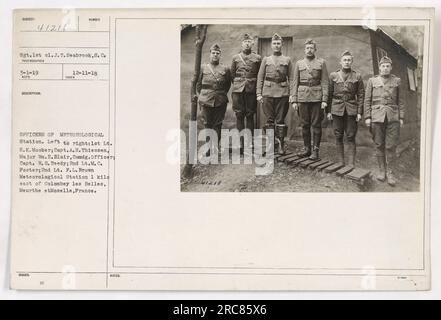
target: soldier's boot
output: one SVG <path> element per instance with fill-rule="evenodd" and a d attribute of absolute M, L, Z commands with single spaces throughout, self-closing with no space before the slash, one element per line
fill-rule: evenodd
<path fill-rule="evenodd" d="M 213 142 L 211 140 L 209 136 L 206 136 L 206 140 L 205 140 L 209 147 L 207 151 L 205 153 L 205 157 L 208 157 L 206 158 L 210 157 L 211 153 L 211 146 Z M 206 128 L 208 128 L 207 126 Z"/>
<path fill-rule="evenodd" d="M 298 156 L 303 158 L 304 157 L 309 157 L 311 154 L 311 149 L 310 145 L 308 148 L 308 146 L 304 146 L 302 150 L 296 154 Z"/>
<path fill-rule="evenodd" d="M 383 182 L 386 180 L 386 173 L 385 160 L 385 156 L 383 155 L 377 155 L 377 159 L 379 168 L 379 172 L 377 176 L 376 177 L 377 180 Z"/>
<path fill-rule="evenodd" d="M 240 155 L 243 155 L 244 153 L 244 148 L 245 150 L 244 143 L 244 138 L 242 135 L 240 138 L 240 142 L 239 151 Z"/>
<path fill-rule="evenodd" d="M 352 167 L 350 168 L 355 168 L 355 163 L 356 149 L 356 145 L 352 143 L 351 143 L 349 144 L 348 145 L 348 161 L 347 166 Z"/>
<path fill-rule="evenodd" d="M 387 166 L 387 175 L 386 173 L 387 178 L 387 182 L 390 186 L 394 187 L 396 185 L 397 181 L 397 179 L 395 178 L 393 170 L 394 170 L 395 166 L 396 155 L 395 154 L 395 149 L 391 149 L 393 150 L 387 150 L 386 164 Z"/>
<path fill-rule="evenodd" d="M 267 141 L 263 155 L 267 155 L 267 157 L 270 153 L 270 150 L 272 150 L 271 154 L 275 154 L 276 150 L 276 145 L 275 132 L 275 128 L 274 124 L 268 124 L 264 126 L 264 130 L 266 137 Z M 268 130 L 273 130 L 273 134 L 271 139 L 268 135 Z"/>
<path fill-rule="evenodd" d="M 319 157 L 319 148 L 318 146 L 314 146 L 311 154 L 309 157 L 310 160 L 317 160 L 321 159 Z"/>
<path fill-rule="evenodd" d="M 219 158 L 221 157 L 223 153 L 229 153 L 231 149 L 229 148 L 231 147 L 227 147 L 227 149 L 223 148 L 221 142 L 222 123 L 221 123 L 217 125 L 216 124 L 215 128 L 218 138 L 217 142 L 214 142 L 214 148 L 215 150 L 218 154 Z"/>
<path fill-rule="evenodd" d="M 345 162 L 344 151 L 344 147 L 343 143 L 338 142 L 336 146 L 337 146 L 337 152 L 338 162 L 342 163 L 344 166 Z"/>
<path fill-rule="evenodd" d="M 248 137 L 248 141 L 246 142 L 246 146 L 245 151 L 252 154 L 254 151 L 254 114 L 250 115 L 247 115 L 246 118 L 246 128 L 250 130 L 251 134 L 252 135 Z"/>
<path fill-rule="evenodd" d="M 298 156 L 303 158 L 304 157 L 309 157 L 311 154 L 311 136 L 310 127 L 303 127 L 302 130 L 302 135 L 304 143 L 304 146 L 302 150 L 296 154 Z"/>
<path fill-rule="evenodd" d="M 276 135 L 278 142 L 279 145 L 278 152 L 279 155 L 283 155 L 286 153 L 285 144 L 285 138 L 287 135 L 287 126 L 284 124 L 277 124 L 276 127 L 276 131 L 277 135 Z"/>
<path fill-rule="evenodd" d="M 236 127 L 239 132 L 243 132 L 242 131 L 245 127 L 244 125 L 245 117 L 243 113 L 241 112 L 236 112 Z M 240 144 L 239 146 L 235 145 L 232 145 L 232 149 L 237 149 L 235 148 L 239 147 L 240 153 L 242 156 L 244 147 L 243 142 L 243 137 L 240 137 Z"/>

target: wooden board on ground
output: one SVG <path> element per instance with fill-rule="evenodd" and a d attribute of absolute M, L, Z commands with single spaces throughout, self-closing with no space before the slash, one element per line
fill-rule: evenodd
<path fill-rule="evenodd" d="M 352 171 L 353 169 L 354 171 L 354 167 L 350 166 L 346 166 L 342 168 L 337 171 L 336 170 L 336 175 L 339 176 L 343 176 L 348 173 Z"/>
<path fill-rule="evenodd" d="M 299 165 L 301 162 L 309 160 L 309 157 L 302 157 L 304 158 L 300 158 L 295 160 L 291 162 L 290 161 L 290 165 L 295 166 Z"/>
<path fill-rule="evenodd" d="M 277 161 L 282 162 L 286 159 L 291 157 L 295 154 L 289 153 L 291 154 L 286 154 L 277 158 Z"/>
<path fill-rule="evenodd" d="M 336 171 L 340 169 L 345 166 L 343 164 L 339 162 L 340 163 L 336 163 L 331 166 L 328 167 L 323 170 L 327 173 L 331 173 Z"/>
<path fill-rule="evenodd" d="M 369 170 L 358 168 L 356 168 L 349 173 L 345 175 L 345 177 L 350 179 L 359 181 L 360 180 L 366 178 L 370 175 L 371 172 Z"/>
<path fill-rule="evenodd" d="M 289 164 L 294 161 L 300 158 L 298 155 L 293 155 L 293 156 L 284 160 L 285 163 L 288 164 Z"/>
<path fill-rule="evenodd" d="M 331 161 L 325 160 L 321 160 L 317 162 L 312 163 L 307 167 L 311 170 L 313 170 L 317 168 L 322 165 L 326 164 L 327 163 Z"/>
<path fill-rule="evenodd" d="M 310 165 L 317 162 L 321 161 L 322 160 L 318 159 L 313 160 L 309 159 L 309 160 L 301 162 L 300 165 L 302 168 L 306 168 Z"/>
<path fill-rule="evenodd" d="M 317 167 L 317 170 L 320 171 L 324 170 L 326 168 L 331 166 L 335 164 L 334 162 L 330 161 Z"/>

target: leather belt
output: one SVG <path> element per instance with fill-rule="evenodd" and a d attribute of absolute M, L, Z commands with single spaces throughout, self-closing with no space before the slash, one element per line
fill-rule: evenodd
<path fill-rule="evenodd" d="M 270 77 L 266 77 L 265 80 L 268 81 L 278 83 L 286 82 L 287 81 L 286 77 L 285 79 L 275 78 Z"/>
<path fill-rule="evenodd" d="M 372 105 L 397 105 L 393 99 L 376 99 L 372 101 Z"/>
<path fill-rule="evenodd" d="M 313 80 L 315 81 L 301 82 L 303 81 L 299 82 L 299 85 L 312 87 L 313 86 L 317 86 L 321 84 L 321 81 L 317 80 Z"/>
<path fill-rule="evenodd" d="M 346 101 L 355 100 L 355 96 L 354 95 L 344 94 L 342 95 L 334 95 L 333 98 L 338 99 L 342 99 L 340 100 Z"/>
<path fill-rule="evenodd" d="M 256 80 L 258 79 L 254 76 L 255 77 L 248 77 L 246 76 L 242 77 L 238 76 L 240 77 L 236 77 L 234 78 L 240 80 L 247 79 L 252 80 Z"/>
<path fill-rule="evenodd" d="M 203 84 L 202 83 L 201 89 L 205 89 L 218 90 L 222 90 L 222 88 L 215 85 Z"/>

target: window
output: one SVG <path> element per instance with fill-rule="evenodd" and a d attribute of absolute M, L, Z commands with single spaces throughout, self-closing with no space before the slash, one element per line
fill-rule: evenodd
<path fill-rule="evenodd" d="M 416 83 L 414 74 L 414 70 L 407 68 L 408 78 L 409 82 L 409 86 L 410 90 L 415 91 L 416 91 Z"/>
<path fill-rule="evenodd" d="M 414 71 L 415 86 L 417 89 L 418 87 L 418 73 L 416 68 Z"/>

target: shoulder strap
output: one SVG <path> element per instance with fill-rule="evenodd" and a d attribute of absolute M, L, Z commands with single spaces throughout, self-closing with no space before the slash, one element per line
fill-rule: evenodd
<path fill-rule="evenodd" d="M 218 80 L 218 79 L 215 73 L 214 72 L 214 71 L 209 63 L 208 65 L 207 63 L 207 67 L 211 70 L 210 71 L 216 80 L 217 82 Z"/>
<path fill-rule="evenodd" d="M 239 56 L 241 60 L 244 64 L 244 65 L 248 65 L 247 64 L 243 58 L 242 55 L 242 53 L 239 53 Z"/>
<path fill-rule="evenodd" d="M 343 80 L 342 72 L 340 69 L 337 73 L 339 78 L 342 82 L 345 82 L 344 78 Z"/>

